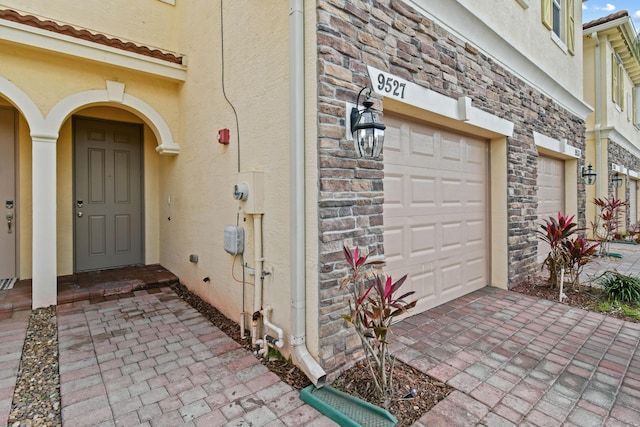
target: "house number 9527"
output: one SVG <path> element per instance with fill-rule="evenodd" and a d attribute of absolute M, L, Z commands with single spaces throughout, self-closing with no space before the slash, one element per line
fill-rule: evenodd
<path fill-rule="evenodd" d="M 402 99 L 404 98 L 406 83 L 401 83 L 391 77 L 387 77 L 382 74 L 378 74 L 377 81 L 378 79 L 378 84 L 377 89 L 393 95 Z"/>

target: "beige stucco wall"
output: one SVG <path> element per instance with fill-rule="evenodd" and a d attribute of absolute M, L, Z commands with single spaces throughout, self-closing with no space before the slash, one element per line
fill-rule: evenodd
<path fill-rule="evenodd" d="M 69 24 L 73 26 L 80 26 L 94 33 L 100 33 L 126 41 L 130 41 L 175 52 L 179 51 L 180 43 L 180 27 L 175 24 L 178 19 L 176 7 L 158 0 L 111 0 L 107 1 L 93 0 L 72 1 L 68 0 L 3 0 L 2 5 L 24 14 L 31 14 L 43 19 L 49 19 L 61 24 Z"/>
<path fill-rule="evenodd" d="M 173 107 L 177 92 L 177 84 L 113 67 L 99 66 L 90 62 L 81 60 L 75 61 L 71 58 L 5 43 L 0 50 L 0 60 L 3 64 L 2 75 L 23 91 L 37 106 L 45 118 L 52 107 L 67 97 L 84 91 L 105 88 L 105 81 L 109 79 L 118 80 L 125 84 L 125 93 L 135 96 L 154 106 L 174 129 L 179 130 L 178 115 Z M 71 120 L 69 116 L 60 129 L 56 152 L 57 188 L 57 270 L 59 276 L 73 273 L 73 212 L 72 157 L 73 153 Z M 31 241 L 31 142 L 29 126 L 22 116 L 20 123 L 19 159 L 21 219 L 20 226 L 20 278 L 31 278 L 31 254 L 33 249 Z M 150 160 L 160 156 L 155 150 L 157 143 L 150 129 L 146 127 L 145 134 L 145 214 L 145 224 L 147 228 L 145 239 L 145 263 L 159 263 L 159 239 L 157 231 L 158 217 L 158 191 L 157 186 L 158 162 Z M 141 123 L 141 119 L 130 113 L 116 108 L 106 109 L 77 110 L 75 114 Z M 156 229 L 150 229 L 155 223 Z"/>
<path fill-rule="evenodd" d="M 144 124 L 145 264 L 160 263 L 178 276 L 181 282 L 220 309 L 227 316 L 238 322 L 244 294 L 244 309 L 250 315 L 253 310 L 254 283 L 264 286 L 263 306 L 273 306 L 272 322 L 285 330 L 285 354 L 289 352 L 290 312 L 290 217 L 289 152 L 290 144 L 289 7 L 287 2 L 253 2 L 248 14 L 246 2 L 224 2 L 224 32 L 223 36 L 219 1 L 203 5 L 180 1 L 174 7 L 158 1 L 119 2 L 119 7 L 110 6 L 108 17 L 103 19 L 100 1 L 80 6 L 71 0 L 60 0 L 47 4 L 8 2 L 22 12 L 55 19 L 186 54 L 188 66 L 186 82 L 175 82 L 138 71 L 0 41 L 1 76 L 9 80 L 30 98 L 45 117 L 62 99 L 91 90 L 104 90 L 106 80 L 124 83 L 126 95 L 134 96 L 154 109 L 168 125 L 181 153 L 162 157 L 154 150 L 159 142 L 148 125 Z M 318 350 L 317 140 L 315 6 L 309 1 L 305 5 L 305 112 L 306 180 L 305 184 L 306 232 L 307 345 L 314 355 Z M 57 275 L 73 273 L 73 132 L 71 114 L 60 127 L 56 153 L 57 201 Z M 243 213 L 232 195 L 239 172 L 262 171 L 264 178 L 264 214 L 262 218 L 263 270 L 269 273 L 263 281 L 247 273 L 243 293 L 242 263 L 253 269 L 256 262 L 253 215 Z M 22 116 L 20 131 L 20 191 L 22 215 L 20 234 L 21 278 L 31 276 L 31 181 L 32 177 L 30 129 Z M 116 103 L 82 106 L 72 114 L 126 122 L 146 123 L 137 111 L 125 111 Z M 223 250 L 224 226 L 238 224 L 246 230 L 245 254 L 235 258 Z M 229 128 L 232 142 L 224 146 L 217 142 L 218 129 Z M 188 262 L 191 254 L 199 255 L 199 263 Z M 55 11 L 68 9 L 63 18 Z"/>
<path fill-rule="evenodd" d="M 491 29 L 507 40 L 535 64 L 551 76 L 562 86 L 578 97 L 582 92 L 582 77 L 579 72 L 582 66 L 582 39 L 581 34 L 582 4 L 579 0 L 574 2 L 574 10 L 576 26 L 575 38 L 576 42 L 574 55 L 569 54 L 557 44 L 551 40 L 551 31 L 542 24 L 541 15 L 541 0 L 528 1 L 529 6 L 525 8 L 518 2 L 514 0 L 501 2 L 498 7 L 495 0 L 458 0 L 462 5 L 489 25 Z M 490 52 L 490 46 L 482 46 Z"/>
<path fill-rule="evenodd" d="M 286 2 L 252 2 L 250 14 L 243 2 L 224 2 L 224 47 L 221 38 L 221 24 L 219 13 L 203 14 L 199 8 L 186 7 L 182 10 L 185 45 L 182 50 L 189 56 L 189 76 L 182 88 L 179 106 L 181 113 L 181 154 L 176 158 L 162 158 L 161 192 L 160 197 L 161 263 L 176 273 L 187 286 L 215 305 L 229 317 L 239 322 L 243 298 L 242 263 L 255 268 L 254 217 L 241 211 L 241 205 L 231 196 L 240 172 L 257 171 L 263 173 L 265 194 L 249 196 L 263 198 L 262 239 L 264 270 L 270 273 L 261 285 L 260 278 L 247 274 L 244 290 L 245 311 L 251 315 L 254 304 L 254 285 L 263 286 L 263 306 L 271 305 L 274 309 L 271 321 L 285 330 L 287 350 L 290 327 L 290 281 L 289 98 L 289 8 Z M 307 275 L 308 341 L 310 349 L 317 348 L 317 240 L 317 184 L 315 86 L 315 13 L 311 3 L 306 8 L 306 133 L 305 137 L 307 164 Z M 246 238 L 244 255 L 235 258 L 223 250 L 224 226 L 237 224 L 244 228 Z M 219 144 L 216 138 L 218 129 L 230 129 L 231 143 L 227 146 Z M 190 253 L 200 256 L 197 264 L 188 262 Z M 224 89 L 222 55 L 224 48 Z"/>

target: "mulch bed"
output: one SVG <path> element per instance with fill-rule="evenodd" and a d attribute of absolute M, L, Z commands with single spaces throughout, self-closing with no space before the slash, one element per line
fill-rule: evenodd
<path fill-rule="evenodd" d="M 567 305 L 589 311 L 597 311 L 596 308 L 599 303 L 608 301 L 606 294 L 598 286 L 582 285 L 577 287 L 565 288 L 563 291 L 566 296 L 561 303 Z M 559 302 L 559 289 L 551 287 L 547 276 L 539 275 L 532 276 L 525 281 L 510 289 L 512 291 L 556 302 Z M 626 315 L 619 311 L 614 311 L 601 314 L 632 322 L 640 322 L 635 317 Z"/>

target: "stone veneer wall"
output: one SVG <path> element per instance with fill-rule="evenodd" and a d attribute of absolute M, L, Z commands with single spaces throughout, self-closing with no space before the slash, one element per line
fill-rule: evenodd
<path fill-rule="evenodd" d="M 631 170 L 640 171 L 640 159 L 610 139 L 608 141 L 608 173 L 611 174 L 611 162 Z M 629 176 L 621 174 L 625 188 L 624 194 L 616 194 L 615 188 L 613 187 L 610 176 L 608 180 L 608 194 L 611 195 L 615 194 L 617 198 L 628 200 L 630 199 Z M 625 209 L 624 228 L 627 229 L 631 226 L 630 222 L 629 209 Z M 588 201 L 586 202 L 590 203 L 593 201 Z"/>
<path fill-rule="evenodd" d="M 371 254 L 383 254 L 383 161 L 357 161 L 350 141 L 344 141 L 345 125 L 345 102 L 354 103 L 360 88 L 370 85 L 366 65 L 373 66 L 455 99 L 464 95 L 471 97 L 474 105 L 490 113 L 515 123 L 515 131 L 508 143 L 508 249 L 509 279 L 513 284 L 539 269 L 536 260 L 537 200 L 536 189 L 537 167 L 537 151 L 533 139 L 533 130 L 557 139 L 566 138 L 572 145 L 584 150 L 584 121 L 555 104 L 552 99 L 537 91 L 503 68 L 471 42 L 460 39 L 399 0 L 317 0 L 319 158 L 320 176 L 319 190 L 320 304 L 320 362 L 328 372 L 343 369 L 361 354 L 358 339 L 339 316 L 346 311 L 348 296 L 339 289 L 339 282 L 347 273 L 342 257 L 342 245 L 357 246 Z M 579 189 L 582 199 L 581 220 L 584 225 L 584 186 L 580 183 Z"/>

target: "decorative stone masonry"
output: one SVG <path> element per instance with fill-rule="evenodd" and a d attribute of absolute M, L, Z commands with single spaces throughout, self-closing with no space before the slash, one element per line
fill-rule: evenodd
<path fill-rule="evenodd" d="M 608 141 L 608 157 L 609 155 L 607 173 L 609 174 L 608 185 L 608 195 L 616 195 L 616 197 L 625 200 L 630 200 L 629 176 L 622 174 L 620 174 L 624 181 L 624 195 L 621 189 L 617 189 L 613 187 L 611 179 L 612 170 L 611 169 L 611 164 L 614 163 L 629 170 L 640 171 L 640 159 L 610 139 Z M 632 225 L 630 220 L 629 209 L 626 209 L 623 222 L 626 230 Z M 592 203 L 590 199 L 587 203 Z M 588 221 L 594 219 L 586 219 Z"/>
<path fill-rule="evenodd" d="M 370 65 L 452 98 L 469 96 L 478 108 L 515 123 L 514 135 L 508 140 L 508 248 L 509 280 L 513 284 L 539 269 L 536 259 L 537 201 L 536 187 L 538 154 L 533 139 L 533 130 L 557 139 L 566 138 L 573 146 L 584 150 L 584 121 L 570 113 L 502 67 L 472 42 L 456 37 L 400 0 L 317 0 L 318 96 L 319 205 L 320 293 L 320 363 L 330 372 L 345 368 L 359 355 L 359 342 L 340 317 L 347 310 L 347 294 L 338 289 L 340 281 L 347 273 L 342 257 L 343 244 L 359 247 L 370 254 L 383 254 L 383 161 L 357 160 L 351 142 L 345 140 L 345 102 L 354 103 L 359 90 L 370 84 L 366 66 Z M 579 182 L 579 219 L 584 226 L 584 185 Z M 382 107 L 378 99 L 376 109 Z"/>

